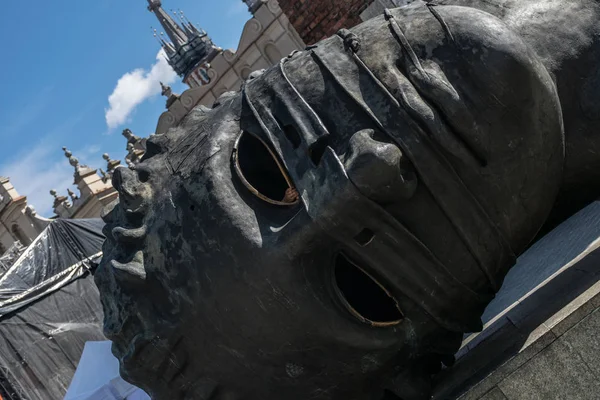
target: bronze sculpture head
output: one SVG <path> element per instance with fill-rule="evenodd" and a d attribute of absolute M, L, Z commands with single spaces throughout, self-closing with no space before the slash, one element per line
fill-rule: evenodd
<path fill-rule="evenodd" d="M 145 158 L 133 168 L 118 168 L 112 178 L 121 200 L 106 211 L 104 259 L 96 274 L 105 312 L 105 334 L 112 340 L 124 377 L 158 399 L 378 399 L 394 394 L 412 399 L 427 394 L 426 378 L 451 361 L 464 333 L 478 330 L 480 314 L 499 289 L 505 274 L 547 218 L 559 188 L 564 152 L 561 110 L 554 82 L 535 51 L 500 19 L 474 8 L 422 6 L 403 12 L 395 10 L 295 54 L 246 83 L 240 93 L 223 99 L 214 110 L 194 109 L 178 127 L 148 140 Z"/>

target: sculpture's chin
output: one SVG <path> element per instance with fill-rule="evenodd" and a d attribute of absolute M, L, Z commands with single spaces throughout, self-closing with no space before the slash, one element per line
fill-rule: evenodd
<path fill-rule="evenodd" d="M 184 343 L 184 339 L 176 335 L 154 335 L 150 337 L 146 334 L 141 333 L 134 336 L 126 346 L 122 347 L 117 344 L 113 346 L 113 353 L 118 357 L 120 365 L 120 375 L 127 381 L 143 389 L 154 398 L 198 398 L 195 396 L 187 396 L 199 385 L 205 381 L 196 379 L 190 369 L 189 350 Z M 126 349 L 125 353 L 121 353 L 122 348 Z M 212 381 L 207 383 L 213 385 Z M 174 336 L 179 338 L 174 340 Z"/>
<path fill-rule="evenodd" d="M 163 363 L 165 359 L 169 359 L 161 347 L 156 345 L 155 341 L 146 337 L 141 333 L 136 335 L 128 342 L 121 341 L 113 342 L 112 350 L 113 354 L 119 360 L 120 370 L 120 375 L 127 381 L 141 387 L 147 384 L 149 379 L 159 379 L 161 375 L 157 366 Z"/>

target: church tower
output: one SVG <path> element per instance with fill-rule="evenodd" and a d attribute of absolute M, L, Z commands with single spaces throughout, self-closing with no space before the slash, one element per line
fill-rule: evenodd
<path fill-rule="evenodd" d="M 154 32 L 157 37 L 168 58 L 168 62 L 185 83 L 192 88 L 204 85 L 210 82 L 210 78 L 207 73 L 210 63 L 222 49 L 215 46 L 210 38 L 204 30 L 198 28 L 185 18 L 182 12 L 173 14 L 179 21 L 179 23 L 162 8 L 161 0 L 148 0 L 148 10 L 156 16 L 162 27 L 163 32 Z"/>

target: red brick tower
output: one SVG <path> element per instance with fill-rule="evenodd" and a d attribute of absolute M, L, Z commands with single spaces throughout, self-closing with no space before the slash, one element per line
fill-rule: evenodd
<path fill-rule="evenodd" d="M 279 0 L 280 6 L 293 26 L 307 45 L 313 44 L 318 41 L 334 34 L 340 29 L 353 27 L 361 22 L 360 13 L 366 9 L 374 0 Z"/>

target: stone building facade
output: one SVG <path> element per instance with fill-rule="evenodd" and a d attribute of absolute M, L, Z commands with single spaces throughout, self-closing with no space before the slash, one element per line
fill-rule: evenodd
<path fill-rule="evenodd" d="M 236 51 L 222 49 L 214 45 L 207 33 L 190 23 L 182 13 L 169 14 L 163 9 L 161 0 L 148 0 L 148 10 L 157 16 L 163 30 L 155 33 L 167 56 L 170 64 L 190 88 L 180 96 L 173 94 L 169 87 L 163 86 L 163 94 L 169 98 L 167 108 L 175 110 L 184 110 L 183 116 L 196 104 L 210 106 L 225 92 L 240 89 L 242 83 L 252 71 L 270 67 L 282 58 L 295 50 L 304 48 L 304 44 L 275 0 L 244 0 L 253 16 L 245 25 Z M 68 149 L 62 148 L 74 169 L 73 182 L 79 193 L 69 189 L 64 194 L 52 189 L 54 218 L 78 219 L 99 217 L 104 206 L 115 200 L 118 196 L 110 181 L 112 172 L 122 164 L 105 153 L 106 170 L 99 170 L 83 165 Z M 21 248 L 32 243 L 52 220 L 39 217 L 32 206 L 28 206 L 26 197 L 19 195 L 8 178 L 0 177 L 0 257 L 15 247 Z M 139 162 L 145 151 L 145 140 L 134 135 L 129 129 L 124 129 L 123 134 L 127 141 L 125 162 L 130 166 Z"/>
<path fill-rule="evenodd" d="M 159 33 L 155 30 L 155 34 L 167 56 L 167 60 L 176 73 L 182 77 L 184 83 L 191 87 L 196 87 L 207 83 L 209 79 L 206 74 L 210 62 L 222 50 L 214 45 L 212 41 L 205 31 L 198 28 L 188 20 L 182 12 L 171 15 L 163 9 L 161 0 L 148 0 L 148 10 L 155 14 L 163 30 Z"/>
<path fill-rule="evenodd" d="M 53 209 L 56 216 L 60 218 L 75 219 L 96 218 L 100 217 L 103 208 L 110 203 L 118 198 L 118 194 L 111 184 L 112 172 L 121 165 L 121 161 L 113 159 L 106 153 L 102 156 L 106 163 L 105 169 L 95 169 L 81 164 L 77 158 L 67 149 L 63 148 L 65 155 L 68 159 L 70 164 L 74 168 L 73 183 L 79 191 L 79 196 L 67 188 L 68 196 L 60 195 L 53 189 L 50 194 L 54 197 Z M 128 166 L 132 166 L 141 161 L 146 149 L 145 145 L 146 139 L 138 137 L 129 129 L 124 129 L 122 133 L 126 141 L 126 152 L 125 161 Z"/>
<path fill-rule="evenodd" d="M 81 164 L 77 158 L 67 149 L 63 148 L 65 154 L 74 170 L 74 185 L 79 189 L 79 195 L 68 189 L 68 196 L 61 196 L 53 189 L 50 194 L 54 197 L 53 209 L 57 217 L 71 219 L 98 218 L 101 214 L 103 208 L 118 197 L 118 194 L 112 185 L 106 174 L 102 170 L 102 176 L 99 175 L 97 170 Z"/>
<path fill-rule="evenodd" d="M 78 194 L 68 187 L 65 194 L 59 194 L 55 189 L 49 192 L 54 197 L 53 207 L 54 216 L 49 219 L 39 216 L 33 206 L 27 204 L 27 197 L 19 194 L 8 177 L 0 177 L 0 274 L 6 270 L 6 263 L 10 264 L 26 247 L 31 244 L 54 218 L 79 219 L 100 217 L 103 208 L 119 196 L 110 181 L 110 174 L 121 162 L 108 159 L 109 172 L 99 171 L 82 164 L 68 149 L 63 148 L 65 155 L 74 169 L 73 178 Z M 139 144 L 134 140 L 139 138 L 127 130 L 128 148 L 133 148 L 132 153 L 140 157 Z"/>
<path fill-rule="evenodd" d="M 237 50 L 224 50 L 214 44 L 206 32 L 192 24 L 181 12 L 171 15 L 163 9 L 161 0 L 148 0 L 148 10 L 156 16 L 162 28 L 161 32 L 156 31 L 156 37 L 164 50 L 170 64 L 190 88 L 180 95 L 173 94 L 169 87 L 163 85 L 163 93 L 167 98 L 167 111 L 161 115 L 155 133 L 162 133 L 179 122 L 191 109 L 198 105 L 212 107 L 219 97 L 230 91 L 237 91 L 253 71 L 268 68 L 290 53 L 334 34 L 341 28 L 348 28 L 382 13 L 384 8 L 404 5 L 415 0 L 243 0 L 253 17 L 245 24 Z M 99 217 L 103 207 L 118 197 L 110 181 L 111 173 L 122 164 L 105 153 L 106 170 L 97 170 L 82 164 L 64 147 L 65 154 L 74 169 L 74 185 L 80 190 L 78 195 L 68 188 L 65 196 L 54 190 L 50 192 L 54 198 L 53 208 L 56 218 L 90 218 Z M 38 216 L 32 206 L 28 206 L 26 197 L 19 195 L 8 178 L 0 178 L 0 256 L 16 244 L 26 246 L 33 241 L 51 220 Z M 126 128 L 123 133 L 127 141 L 125 162 L 129 166 L 138 163 L 145 151 L 145 140 L 136 136 Z"/>
<path fill-rule="evenodd" d="M 16 244 L 23 246 L 29 245 L 50 222 L 50 220 L 38 216 L 34 208 L 27 204 L 27 197 L 19 194 L 8 177 L 0 177 L 0 257 Z"/>
<path fill-rule="evenodd" d="M 179 96 L 172 93 L 169 88 L 163 88 L 163 94 L 168 97 L 167 104 L 167 111 L 161 115 L 157 126 L 156 133 L 163 133 L 170 127 L 175 125 L 193 108 L 198 105 L 212 107 L 216 100 L 226 92 L 239 90 L 243 82 L 247 79 L 251 72 L 270 67 L 286 56 L 294 51 L 305 48 L 305 44 L 297 33 L 279 5 L 278 0 L 244 0 L 253 16 L 245 25 L 236 51 L 230 50 L 220 51 L 211 61 L 207 73 L 209 81 L 200 86 L 187 90 Z"/>
<path fill-rule="evenodd" d="M 252 71 L 269 67 L 294 50 L 304 48 L 304 44 L 279 6 L 277 0 L 244 0 L 253 16 L 245 25 L 236 51 L 224 50 L 216 46 L 204 31 L 190 23 L 182 14 L 174 14 L 178 22 L 164 11 L 159 0 L 148 0 L 150 9 L 157 17 L 164 31 L 160 33 L 159 41 L 166 53 L 170 64 L 188 86 L 194 90 L 193 96 L 195 103 L 211 107 L 219 96 L 226 92 L 239 90 L 242 83 Z"/>

